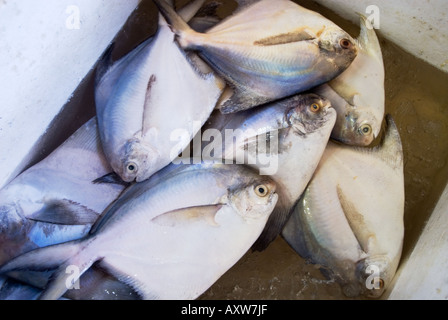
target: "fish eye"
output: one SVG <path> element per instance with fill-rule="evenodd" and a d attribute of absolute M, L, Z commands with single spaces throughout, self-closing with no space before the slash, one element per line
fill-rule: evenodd
<path fill-rule="evenodd" d="M 255 190 L 256 195 L 260 197 L 264 197 L 268 194 L 269 190 L 269 188 L 265 185 L 257 185 L 254 190 Z"/>
<path fill-rule="evenodd" d="M 321 106 L 317 103 L 313 103 L 310 105 L 310 109 L 313 113 L 317 113 L 321 108 Z"/>
<path fill-rule="evenodd" d="M 384 280 L 380 278 L 379 281 L 379 289 L 383 289 L 385 284 Z"/>
<path fill-rule="evenodd" d="M 370 125 L 369 124 L 366 124 L 362 125 L 359 129 L 360 133 L 364 135 L 368 135 L 369 134 L 372 132 L 372 129 Z"/>
<path fill-rule="evenodd" d="M 138 167 L 137 166 L 135 163 L 131 162 L 127 164 L 126 168 L 128 172 L 132 173 L 136 172 Z"/>
<path fill-rule="evenodd" d="M 350 49 L 352 47 L 352 43 L 349 39 L 343 38 L 339 41 L 340 46 L 344 49 Z"/>
<path fill-rule="evenodd" d="M 385 283 L 383 279 L 381 278 L 379 278 L 378 283 L 377 281 L 378 286 L 374 286 L 375 284 L 375 280 L 373 279 L 372 278 L 371 283 L 373 287 L 374 288 L 380 290 L 384 288 Z"/>

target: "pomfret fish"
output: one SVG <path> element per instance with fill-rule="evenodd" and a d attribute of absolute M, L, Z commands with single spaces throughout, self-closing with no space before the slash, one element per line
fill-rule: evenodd
<path fill-rule="evenodd" d="M 404 232 L 403 216 L 404 212 L 404 184 L 402 147 L 398 131 L 391 117 L 387 116 L 387 132 L 381 145 L 370 149 L 343 145 L 330 142 L 314 175 L 284 229 L 282 234 L 285 239 L 301 256 L 322 267 L 325 274 L 339 282 L 347 296 L 354 297 L 364 294 L 370 297 L 379 297 L 387 288 L 393 279 L 400 259 Z"/>
<path fill-rule="evenodd" d="M 99 68 L 95 92 L 95 99 L 100 135 L 105 154 L 114 171 L 126 182 L 143 181 L 169 163 L 175 156 L 173 149 L 183 149 L 212 112 L 225 85 L 210 69 L 204 69 L 205 63 L 200 64 L 199 58 L 188 56 L 174 43 L 174 35 L 160 16 L 158 30 L 154 38 L 150 38 L 124 57 L 110 66 L 108 60 L 110 56 L 106 54 Z M 182 129 L 186 132 L 181 141 L 172 138 L 172 132 Z"/>
<path fill-rule="evenodd" d="M 252 169 L 238 165 L 202 165 L 169 166 L 149 179 L 130 186 L 108 210 L 103 217 L 92 229 L 89 235 L 80 240 L 34 250 L 16 258 L 1 267 L 0 274 L 17 270 L 27 270 L 57 269 L 41 298 L 46 299 L 57 299 L 67 290 L 66 281 L 68 281 L 66 270 L 67 266 L 78 267 L 79 277 L 95 263 L 101 268 L 132 287 L 146 299 L 194 299 L 204 292 L 246 252 L 260 234 L 277 201 L 274 182 L 266 177 L 261 177 Z"/>
<path fill-rule="evenodd" d="M 47 157 L 25 171 L 0 190 L 0 263 L 3 263 L 17 255 L 34 248 L 66 241 L 78 238 L 86 234 L 92 225 L 108 205 L 115 200 L 122 191 L 125 186 L 114 184 L 93 185 L 92 180 L 99 176 L 108 173 L 111 169 L 102 152 L 97 130 L 96 118 L 92 118 L 78 130 L 67 140 Z"/>
<path fill-rule="evenodd" d="M 202 157 L 205 159 L 220 160 L 218 159 L 231 160 L 248 165 L 258 170 L 261 174 L 268 175 L 276 182 L 279 200 L 262 234 L 255 244 L 253 249 L 260 251 L 265 249 L 281 232 L 294 205 L 304 190 L 314 172 L 325 149 L 336 118 L 336 113 L 328 100 L 315 94 L 303 94 L 281 100 L 259 107 L 233 114 L 225 114 L 215 111 L 202 130 L 202 140 L 214 142 L 210 144 L 203 142 Z M 222 154 L 220 152 L 221 143 L 215 143 L 222 140 Z M 216 129 L 219 134 L 214 136 Z"/>
<path fill-rule="evenodd" d="M 124 185 L 110 184 L 93 184 L 92 179 L 112 171 L 102 151 L 95 116 L 82 126 L 60 146 L 48 156 L 22 173 L 0 190 L 0 265 L 21 254 L 37 248 L 81 238 L 86 235 L 104 210 L 117 198 L 124 189 Z M 70 298 L 96 297 L 98 299 L 129 299 L 137 296 L 132 289 L 96 270 L 92 270 L 85 278 L 93 280 L 85 281 L 81 290 L 74 290 Z M 45 284 L 48 275 L 25 275 L 21 274 L 18 278 L 22 284 L 27 283 L 33 287 L 24 287 L 7 278 L 0 290 L 0 299 L 31 299 Z"/>
<path fill-rule="evenodd" d="M 338 113 L 338 117 L 332 133 L 332 138 L 349 145 L 368 146 L 379 135 L 384 117 L 385 107 L 385 99 L 384 80 L 385 74 L 381 48 L 375 32 L 371 24 L 365 17 L 361 15 L 360 24 L 361 29 L 360 34 L 357 40 L 358 48 L 358 54 L 350 66 L 340 75 L 327 83 L 320 86 L 313 91 L 329 99 Z"/>
<path fill-rule="evenodd" d="M 217 105 L 223 113 L 231 113 L 243 110 L 304 91 L 334 78 L 347 68 L 356 56 L 357 52 L 356 44 L 349 34 L 332 22 L 315 12 L 304 8 L 291 1 L 283 0 L 262 0 L 243 8 L 204 33 L 196 32 L 187 25 L 164 0 L 153 0 L 176 33 L 178 42 L 183 49 L 196 51 L 218 74 L 226 80 L 229 86 Z"/>

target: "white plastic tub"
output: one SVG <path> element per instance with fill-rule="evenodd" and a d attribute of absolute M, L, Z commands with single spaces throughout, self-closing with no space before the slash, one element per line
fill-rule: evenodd
<path fill-rule="evenodd" d="M 0 2 L 0 139 L 0 187 L 4 186 L 23 170 L 46 156 L 82 124 L 94 115 L 93 88 L 93 73 L 96 61 L 115 38 L 116 45 L 114 53 L 116 59 L 129 51 L 154 31 L 157 15 L 152 0 L 117 0 L 23 0 Z M 386 111 L 392 112 L 398 124 L 405 148 L 406 205 L 405 220 L 406 234 L 402 261 L 397 274 L 395 284 L 383 297 L 391 299 L 448 299 L 448 233 L 448 190 L 445 186 L 448 180 L 448 121 L 447 110 L 448 63 L 446 55 L 448 51 L 448 2 L 443 0 L 415 1 L 393 1 L 377 0 L 372 8 L 370 1 L 328 0 L 304 0 L 296 2 L 326 15 L 355 36 L 358 31 L 358 12 L 369 14 L 379 9 L 379 28 L 377 32 L 381 39 L 386 67 Z M 290 249 L 279 237 L 267 250 L 261 253 L 249 253 L 215 284 L 201 299 L 344 299 L 335 283 L 325 280 L 314 266 L 308 265 Z M 225 5 L 233 6 L 228 0 Z"/>

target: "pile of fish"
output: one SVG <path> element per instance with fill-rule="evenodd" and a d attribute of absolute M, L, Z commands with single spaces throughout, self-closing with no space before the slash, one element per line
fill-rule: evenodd
<path fill-rule="evenodd" d="M 213 12 L 220 3 L 195 0 L 176 12 L 172 3 L 154 0 L 160 11 L 157 33 L 116 62 L 111 61 L 112 45 L 98 64 L 95 88 L 96 115 L 47 157 L 18 176 L 0 191 L 0 299 L 196 299 L 210 287 L 250 249 L 262 251 L 280 235 L 305 259 L 320 266 L 324 274 L 340 283 L 346 295 L 379 297 L 391 282 L 399 262 L 403 237 L 404 189 L 402 148 L 398 131 L 392 118 L 384 115 L 384 70 L 379 42 L 369 21 L 361 15 L 361 33 L 356 40 L 328 19 L 289 0 L 240 1 L 235 13 L 221 21 Z M 387 123 L 380 143 L 371 148 L 372 141 L 380 137 L 384 118 Z"/>

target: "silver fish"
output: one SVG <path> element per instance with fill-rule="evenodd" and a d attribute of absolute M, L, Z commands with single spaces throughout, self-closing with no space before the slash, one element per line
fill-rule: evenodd
<path fill-rule="evenodd" d="M 351 297 L 362 295 L 370 297 L 380 297 L 389 286 L 395 274 L 401 255 L 404 230 L 403 218 L 404 210 L 404 186 L 402 146 L 398 131 L 391 116 L 386 116 L 388 127 L 382 144 L 374 148 L 353 147 L 330 142 L 311 181 L 281 234 L 285 239 L 301 256 L 322 267 L 325 274 L 339 282 L 345 294 Z"/>
<path fill-rule="evenodd" d="M 253 246 L 255 250 L 262 251 L 279 235 L 289 217 L 290 213 L 312 176 L 325 149 L 336 118 L 336 113 L 328 100 L 315 94 L 302 94 L 234 114 L 225 114 L 215 111 L 202 130 L 202 158 L 209 160 L 230 160 L 250 166 L 258 170 L 261 174 L 268 175 L 276 182 L 279 200 L 262 234 Z"/>
<path fill-rule="evenodd" d="M 350 36 L 334 23 L 315 12 L 304 8 L 289 0 L 262 0 L 246 7 L 219 23 L 205 33 L 197 33 L 187 25 L 164 0 L 154 0 L 161 12 L 176 32 L 178 42 L 183 49 L 196 51 L 217 73 L 227 81 L 228 87 L 218 103 L 221 112 L 228 113 L 239 111 L 301 92 L 333 79 L 348 67 L 357 54 L 356 44 Z"/>
<path fill-rule="evenodd" d="M 0 190 L 0 265 L 19 255 L 37 248 L 81 238 L 86 235 L 104 210 L 121 194 L 126 186 L 117 184 L 94 184 L 91 180 L 112 171 L 102 151 L 95 116 L 82 126 L 60 146 L 48 156 L 22 173 Z M 93 269 L 85 278 L 83 289 L 73 290 L 69 298 L 82 299 L 88 298 L 107 299 L 120 299 L 139 298 L 131 288 Z M 49 275 L 21 275 L 13 276 L 21 281 L 17 283 L 10 279 L 3 278 L 4 283 L 0 290 L 0 299 L 32 299 L 44 286 Z M 29 288 L 23 284 L 30 284 Z"/>
<path fill-rule="evenodd" d="M 360 34 L 357 40 L 358 54 L 350 66 L 339 76 L 325 84 L 313 90 L 315 92 L 331 100 L 332 104 L 338 113 L 338 117 L 332 133 L 332 138 L 346 144 L 360 146 L 367 146 L 371 144 L 375 138 L 379 135 L 384 117 L 385 107 L 385 95 L 384 82 L 385 74 L 381 48 L 375 32 L 371 24 L 365 17 L 361 15 L 360 24 L 361 29 Z"/>
<path fill-rule="evenodd" d="M 66 267 L 78 268 L 79 277 L 95 263 L 105 270 L 132 287 L 145 299 L 194 299 L 205 291 L 245 253 L 260 234 L 277 201 L 274 182 L 266 177 L 261 177 L 251 169 L 238 165 L 171 165 L 146 181 L 131 185 L 111 207 L 85 238 L 31 251 L 10 261 L 0 268 L 2 274 L 16 270 L 37 270 L 57 268 L 41 299 L 58 299 L 67 289 L 67 282 L 72 275 L 66 273 Z"/>
<path fill-rule="evenodd" d="M 92 118 L 46 158 L 25 171 L 0 190 L 0 263 L 3 263 L 17 255 L 34 248 L 76 239 L 86 234 L 92 225 L 107 206 L 117 198 L 124 188 L 124 185 L 110 184 L 95 185 L 92 180 L 111 171 L 110 167 L 105 159 L 98 136 L 96 118 Z"/>
<path fill-rule="evenodd" d="M 106 54 L 98 73 L 95 91 L 95 99 L 100 135 L 105 154 L 114 171 L 126 182 L 143 181 L 169 163 L 177 155 L 174 151 L 185 147 L 213 110 L 225 84 L 209 69 L 205 71 L 198 58 L 187 57 L 174 41 L 174 35 L 160 16 L 158 30 L 154 38 L 150 38 L 117 62 L 110 66 Z M 183 129 L 186 133 L 179 142 L 172 137 L 173 131 Z"/>

